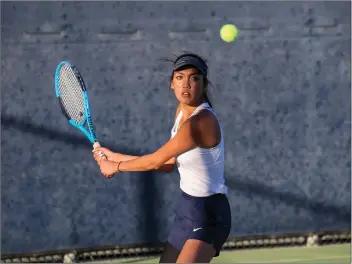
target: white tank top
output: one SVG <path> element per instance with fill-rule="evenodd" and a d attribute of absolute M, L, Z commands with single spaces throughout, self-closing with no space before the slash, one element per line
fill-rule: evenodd
<path fill-rule="evenodd" d="M 221 128 L 221 141 L 217 146 L 208 149 L 196 147 L 176 157 L 176 162 L 180 176 L 180 187 L 182 191 L 190 195 L 198 197 L 204 197 L 219 193 L 227 194 L 227 189 L 224 178 L 224 147 L 223 132 Z M 213 110 L 208 103 L 203 103 L 197 107 L 191 116 L 196 115 L 201 110 L 206 109 L 211 112 L 216 116 Z M 175 137 L 182 115 L 182 109 L 176 119 L 171 132 L 171 137 Z"/>

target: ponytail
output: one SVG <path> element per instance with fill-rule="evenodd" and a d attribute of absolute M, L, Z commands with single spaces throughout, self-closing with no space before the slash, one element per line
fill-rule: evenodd
<path fill-rule="evenodd" d="M 212 103 L 210 101 L 208 93 L 208 88 L 209 84 L 211 84 L 206 76 L 202 76 L 204 77 L 204 92 L 203 96 L 204 100 L 208 103 L 211 108 L 213 108 Z"/>
<path fill-rule="evenodd" d="M 203 97 L 204 95 L 204 100 L 208 103 L 211 108 L 213 108 L 207 93 L 207 89 L 206 91 L 205 89 L 204 93 Z"/>

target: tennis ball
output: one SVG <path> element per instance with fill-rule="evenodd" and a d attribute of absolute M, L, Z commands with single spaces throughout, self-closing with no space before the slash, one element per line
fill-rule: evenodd
<path fill-rule="evenodd" d="M 220 36 L 223 41 L 228 42 L 228 43 L 233 41 L 237 38 L 238 32 L 238 30 L 236 26 L 232 24 L 225 24 L 227 25 L 223 25 L 220 30 Z"/>

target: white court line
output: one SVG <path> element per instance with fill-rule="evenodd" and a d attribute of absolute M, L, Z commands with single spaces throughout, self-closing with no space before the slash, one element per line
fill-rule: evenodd
<path fill-rule="evenodd" d="M 244 262 L 247 263 L 263 263 L 284 262 L 296 262 L 303 261 L 326 260 L 337 259 L 341 259 L 351 257 L 347 255 L 344 256 L 340 255 L 342 256 L 322 257 L 321 256 L 314 258 L 308 258 L 296 259 L 298 258 L 292 259 L 287 259 L 289 258 L 274 260 L 267 261 L 253 262 Z"/>
<path fill-rule="evenodd" d="M 241 263 L 251 263 L 255 263 L 259 264 L 264 263 L 285 263 L 305 261 L 327 260 L 340 259 L 347 258 L 350 256 L 346 255 L 344 256 L 340 255 L 342 256 L 321 257 L 321 256 L 313 258 L 304 258 L 300 259 L 296 258 L 287 259 L 289 258 L 283 259 L 274 260 L 266 261 L 255 261 L 257 262 L 249 261 L 250 262 L 244 261 L 239 262 Z M 128 263 L 123 261 L 127 259 L 117 259 L 115 260 L 95 261 L 88 262 L 84 262 L 85 264 L 92 263 L 98 263 L 96 262 L 105 263 L 117 264 L 124 263 Z M 142 260 L 148 260 L 148 258 L 142 258 L 133 259 L 135 260 L 131 263 L 140 263 L 144 261 Z M 149 257 L 152 258 L 154 257 Z M 138 261 L 140 260 L 141 262 Z"/>

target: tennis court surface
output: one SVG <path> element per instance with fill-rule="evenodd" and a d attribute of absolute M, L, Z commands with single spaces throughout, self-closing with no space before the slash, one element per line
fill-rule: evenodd
<path fill-rule="evenodd" d="M 212 263 L 346 263 L 351 264 L 351 244 L 339 244 L 337 245 L 330 245 L 310 248 L 306 247 L 291 247 L 267 249 L 236 250 L 234 250 L 221 252 L 220 256 L 212 260 Z M 119 263 L 158 263 L 159 259 L 158 255 L 153 257 L 122 259 L 92 262 L 89 263 L 108 263 L 112 264 Z"/>

